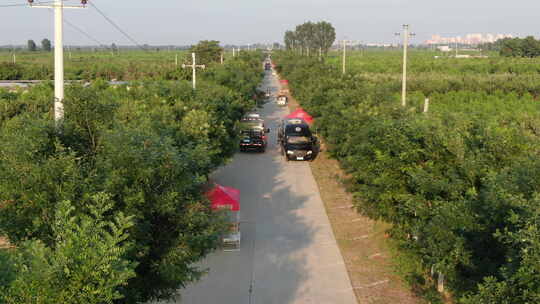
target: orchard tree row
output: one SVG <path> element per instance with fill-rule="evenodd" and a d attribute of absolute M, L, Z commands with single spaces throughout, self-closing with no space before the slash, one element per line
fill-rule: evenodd
<path fill-rule="evenodd" d="M 219 245 L 220 236 L 226 227 L 221 217 L 210 210 L 209 204 L 202 194 L 210 173 L 227 161 L 235 151 L 237 121 L 256 104 L 252 98 L 261 79 L 260 63 L 262 53 L 247 52 L 223 65 L 215 65 L 203 75 L 196 92 L 188 81 L 152 81 L 113 86 L 104 81 L 95 81 L 88 87 L 72 85 L 66 87 L 65 118 L 59 130 L 54 124 L 52 112 L 53 88 L 49 83 L 16 92 L 0 91 L 0 201 L 0 234 L 8 237 L 14 248 L 0 251 L 0 303 L 96 303 L 145 303 L 150 300 L 169 299 L 181 288 L 199 279 L 205 271 L 195 265 Z"/>
<path fill-rule="evenodd" d="M 406 258 L 407 280 L 433 302 L 440 301 L 433 282 L 443 276 L 457 303 L 470 304 L 507 303 L 520 304 L 540 302 L 540 159 L 540 105 L 531 94 L 499 91 L 491 92 L 461 89 L 429 92 L 434 101 L 429 114 L 420 113 L 420 107 L 413 101 L 425 94 L 420 90 L 411 93 L 409 108 L 400 107 L 399 89 L 385 86 L 385 80 L 375 81 L 356 74 L 342 75 L 336 66 L 319 62 L 315 59 L 294 55 L 289 52 L 275 56 L 278 71 L 289 81 L 292 92 L 306 110 L 315 117 L 315 127 L 324 138 L 331 155 L 340 161 L 342 167 L 350 176 L 350 191 L 354 194 L 356 210 L 364 215 L 391 223 L 393 227 L 389 233 Z"/>

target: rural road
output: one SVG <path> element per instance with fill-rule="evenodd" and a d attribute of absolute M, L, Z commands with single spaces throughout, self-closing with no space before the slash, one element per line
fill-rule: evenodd
<path fill-rule="evenodd" d="M 238 153 L 232 162 L 218 171 L 214 177 L 217 182 L 225 186 L 235 187 L 241 191 L 241 220 L 242 243 L 240 252 L 227 252 L 219 251 L 209 256 L 200 266 L 210 269 L 209 273 L 199 282 L 181 291 L 176 303 L 189 304 L 284 304 L 290 303 L 351 304 L 357 303 L 348 275 L 308 162 L 285 162 L 276 144 L 276 128 L 280 119 L 288 113 L 288 109 L 278 107 L 273 100 L 267 104 L 258 112 L 265 118 L 267 127 L 272 128 L 269 137 L 269 146 L 266 153 Z M 268 71 L 262 85 L 263 89 L 270 87 L 274 94 L 278 92 L 278 80 Z"/>

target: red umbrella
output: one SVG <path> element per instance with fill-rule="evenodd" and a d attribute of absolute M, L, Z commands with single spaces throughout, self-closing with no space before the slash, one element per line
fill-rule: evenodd
<path fill-rule="evenodd" d="M 312 124 L 314 120 L 312 116 L 310 115 L 305 111 L 301 108 L 299 108 L 287 116 L 285 117 L 288 118 L 298 118 L 303 120 L 310 124 Z"/>
<path fill-rule="evenodd" d="M 223 186 L 216 184 L 213 189 L 206 193 L 206 195 L 211 202 L 211 208 L 215 210 L 218 209 L 226 209 L 234 211 L 240 211 L 240 191 L 237 189 Z"/>

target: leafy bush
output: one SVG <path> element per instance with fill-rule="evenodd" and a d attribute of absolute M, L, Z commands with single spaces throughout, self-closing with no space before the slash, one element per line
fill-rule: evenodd
<path fill-rule="evenodd" d="M 133 224 L 131 218 L 117 212 L 109 221 L 106 213 L 113 209 L 113 204 L 106 195 L 101 194 L 92 197 L 93 204 L 88 205 L 88 214 L 74 215 L 75 208 L 69 200 L 58 204 L 52 228 L 54 239 L 52 246 L 47 246 L 41 241 L 28 241 L 21 243 L 17 250 L 5 252 L 0 251 L 0 268 L 9 272 L 1 276 L 5 281 L 0 287 L 0 303 L 92 303 L 96 304 L 109 303 L 122 298 L 120 291 L 135 274 L 134 269 L 136 265 L 126 259 L 126 253 L 132 245 L 126 232 Z"/>

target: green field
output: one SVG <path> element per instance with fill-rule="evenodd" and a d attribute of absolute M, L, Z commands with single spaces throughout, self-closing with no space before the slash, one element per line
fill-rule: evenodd
<path fill-rule="evenodd" d="M 191 63 L 191 58 L 187 51 L 163 51 L 120 50 L 120 52 L 102 51 L 95 52 L 72 50 L 71 55 L 66 49 L 64 55 L 65 79 L 74 80 L 90 80 L 100 78 L 110 80 L 114 79 L 127 81 L 149 79 L 158 80 L 163 79 L 176 80 L 185 78 L 191 72 L 181 68 L 182 63 Z M 54 52 L 32 52 L 15 52 L 16 61 L 13 65 L 13 52 L 0 51 L 0 80 L 53 80 Z M 225 60 L 232 58 L 232 54 L 225 53 Z M 176 63 L 176 56 L 178 56 L 178 67 Z"/>

